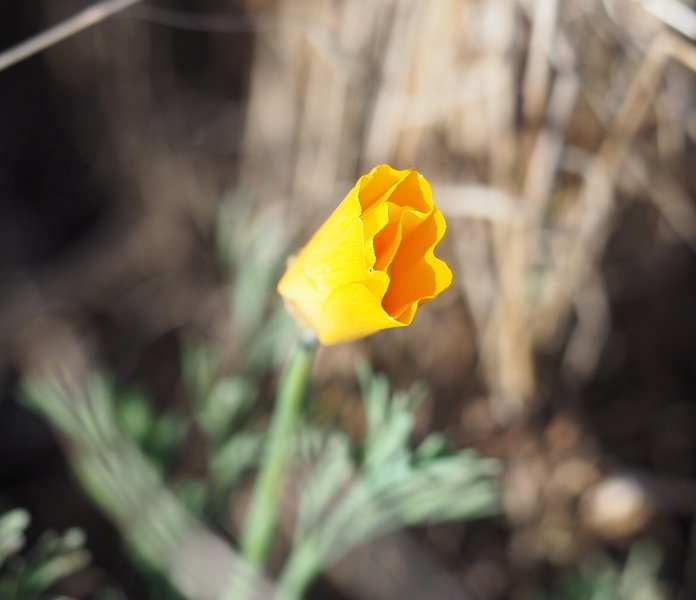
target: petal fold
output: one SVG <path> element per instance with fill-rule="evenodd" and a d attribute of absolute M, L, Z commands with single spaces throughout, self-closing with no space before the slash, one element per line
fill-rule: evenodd
<path fill-rule="evenodd" d="M 333 344 L 361 338 L 383 329 L 411 324 L 419 306 L 433 298 L 450 285 L 453 276 L 446 263 L 434 255 L 434 248 L 444 235 L 446 227 L 444 218 L 434 204 L 430 184 L 415 169 L 397 170 L 387 165 L 381 165 L 362 177 L 288 267 L 277 288 L 291 311 L 307 328 L 313 329 L 322 343 Z"/>

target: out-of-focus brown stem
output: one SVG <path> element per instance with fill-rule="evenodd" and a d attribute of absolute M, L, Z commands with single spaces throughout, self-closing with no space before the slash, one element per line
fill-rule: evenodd
<path fill-rule="evenodd" d="M 143 0 L 104 0 L 85 9 L 62 22 L 0 53 L 0 71 L 20 62 L 94 25 L 123 10 L 142 1 Z"/>

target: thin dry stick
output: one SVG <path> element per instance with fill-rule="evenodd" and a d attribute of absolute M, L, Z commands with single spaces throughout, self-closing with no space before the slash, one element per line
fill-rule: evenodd
<path fill-rule="evenodd" d="M 338 170 L 338 162 L 341 156 L 339 151 L 342 130 L 345 122 L 345 109 L 352 66 L 352 61 L 345 49 L 343 35 L 345 28 L 344 24 L 334 39 L 327 39 L 308 30 L 305 37 L 311 50 L 306 57 L 307 65 L 307 79 L 304 87 L 303 106 L 297 122 L 297 154 L 294 167 L 293 196 L 296 200 L 311 198 L 330 197 Z M 322 18 L 322 23 L 328 23 L 332 17 L 328 6 L 321 6 L 317 16 Z"/>
<path fill-rule="evenodd" d="M 665 64 L 670 56 L 672 46 L 670 33 L 663 32 L 654 40 L 637 72 L 620 108 L 614 118 L 613 123 L 596 156 L 588 168 L 580 193 L 585 209 L 573 246 L 561 260 L 555 276 L 556 295 L 546 317 L 555 329 L 567 314 L 567 307 L 572 303 L 572 295 L 587 281 L 593 270 L 593 264 L 604 246 L 608 235 L 613 206 L 614 182 L 624 162 L 635 136 L 654 97 Z"/>
<path fill-rule="evenodd" d="M 421 26 L 427 15 L 427 5 L 422 3 L 409 1 L 394 3 L 394 12 L 390 27 L 387 33 L 387 42 L 382 67 L 380 87 L 368 125 L 364 142 L 364 161 L 368 164 L 376 164 L 380 162 L 380 157 L 390 156 L 395 157 L 399 149 L 399 138 L 401 130 L 401 123 L 407 107 L 408 99 L 406 93 L 408 83 L 419 48 L 412 40 L 418 39 Z"/>
<path fill-rule="evenodd" d="M 638 0 L 644 9 L 662 21 L 693 40 L 696 39 L 696 12 L 679 0 Z"/>
<path fill-rule="evenodd" d="M 553 50 L 557 75 L 547 99 L 545 87 L 543 100 L 547 105 L 543 126 L 532 146 L 522 188 L 523 208 L 528 225 L 538 229 L 543 218 L 554 186 L 559 165 L 564 149 L 564 135 L 575 108 L 581 84 L 577 71 L 574 52 L 563 35 L 558 34 Z M 531 238 L 536 243 L 538 231 Z"/>
<path fill-rule="evenodd" d="M 671 57 L 683 64 L 686 67 L 696 72 L 696 47 L 688 41 L 681 38 L 675 34 L 670 34 L 667 50 Z"/>
<path fill-rule="evenodd" d="M 20 62 L 92 26 L 121 11 L 143 0 L 106 0 L 89 7 L 60 23 L 23 42 L 0 53 L 0 71 Z"/>
<path fill-rule="evenodd" d="M 526 122 L 534 123 L 541 118 L 548 94 L 549 83 L 551 79 L 551 63 L 548 57 L 552 54 L 553 40 L 555 34 L 559 5 L 558 0 L 540 0 L 535 7 L 529 51 L 523 83 L 523 110 Z"/>
<path fill-rule="evenodd" d="M 483 362 L 489 372 L 488 378 L 493 390 L 493 408 L 497 418 L 504 421 L 523 415 L 535 386 L 532 355 L 532 341 L 523 300 L 527 290 L 527 263 L 525 231 L 519 219 L 515 219 L 510 224 L 494 224 L 492 236 L 499 290 L 496 306 L 484 337 Z M 507 92 L 492 99 L 488 106 L 491 129 L 494 133 L 489 142 L 488 151 L 492 183 L 504 190 L 515 189 L 515 168 L 519 158 L 517 150 L 519 141 L 515 125 L 515 109 L 513 100 L 516 88 L 513 66 L 507 57 L 514 46 L 516 5 L 508 0 L 498 0 L 487 7 L 485 34 L 490 50 L 490 69 L 486 72 L 487 84 L 494 88 L 496 79 Z"/>
<path fill-rule="evenodd" d="M 609 302 L 606 289 L 596 268 L 589 275 L 584 285 L 578 290 L 573 299 L 573 303 L 577 319 L 577 324 L 574 328 L 563 355 L 563 369 L 569 374 L 584 381 L 588 380 L 595 370 L 599 362 L 600 356 L 610 329 L 610 319 Z"/>
<path fill-rule="evenodd" d="M 644 190 L 659 212 L 665 222 L 696 255 L 696 211 L 692 205 L 692 200 L 687 191 L 676 181 L 665 174 L 663 170 L 648 165 L 646 159 L 636 153 L 632 153 L 627 157 L 625 168 Z"/>
<path fill-rule="evenodd" d="M 530 274 L 533 268 L 532 261 L 537 253 L 544 235 L 542 225 L 548 212 L 561 160 L 565 151 L 564 137 L 576 105 L 576 101 L 581 89 L 581 82 L 577 72 L 574 52 L 561 32 L 558 33 L 554 50 L 554 56 L 557 75 L 552 85 L 543 126 L 532 146 L 522 190 L 524 225 L 527 229 L 525 236 L 528 246 L 526 250 L 528 263 L 525 267 Z M 528 317 L 533 333 L 534 343 L 548 341 L 555 331 L 549 328 L 544 313 L 534 304 L 530 304 Z"/>

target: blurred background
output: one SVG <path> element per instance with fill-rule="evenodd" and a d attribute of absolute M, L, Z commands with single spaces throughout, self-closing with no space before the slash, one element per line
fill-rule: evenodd
<path fill-rule="evenodd" d="M 422 381 L 429 392 L 417 411 L 413 440 L 441 431 L 455 448 L 471 448 L 502 463 L 502 514 L 480 520 L 418 527 L 403 534 L 462 595 L 476 600 L 558 598 L 696 598 L 696 24 L 695 3 L 680 0 L 146 0 L 125 8 L 0 74 L 0 512 L 21 506 L 30 514 L 29 545 L 46 529 L 82 528 L 93 562 L 66 579 L 56 591 L 77 598 L 170 598 L 128 555 L 120 543 L 127 521 L 121 508 L 98 510 L 73 475 L 82 427 L 72 430 L 55 412 L 56 398 L 30 409 L 19 390 L 27 377 L 42 377 L 57 367 L 78 383 L 107 372 L 115 412 L 167 482 L 193 508 L 214 505 L 221 523 L 237 519 L 219 496 L 211 500 L 210 448 L 225 445 L 214 415 L 197 411 L 193 384 L 201 356 L 212 357 L 229 393 L 261 407 L 258 423 L 268 414 L 275 376 L 294 334 L 272 290 L 285 258 L 323 221 L 359 177 L 380 163 L 416 168 L 428 178 L 449 226 L 439 252 L 456 274 L 452 288 L 419 312 L 413 327 L 383 332 L 365 341 L 321 350 L 315 370 L 316 419 L 361 438 L 365 425 L 354 375 L 355 359 L 365 357 L 400 390 Z M 0 50 L 8 48 L 90 7 L 88 0 L 25 0 L 0 4 Z M 350 557 L 311 588 L 309 598 L 389 598 L 389 591 L 350 586 Z M 396 570 L 389 548 L 375 551 L 375 562 Z"/>

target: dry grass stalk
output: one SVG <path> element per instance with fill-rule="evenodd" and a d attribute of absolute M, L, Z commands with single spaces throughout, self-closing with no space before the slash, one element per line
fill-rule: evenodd
<path fill-rule="evenodd" d="M 0 71 L 20 62 L 82 31 L 99 23 L 113 15 L 141 2 L 141 0 L 105 0 L 88 7 L 71 17 L 45 30 L 25 41 L 0 53 Z"/>

